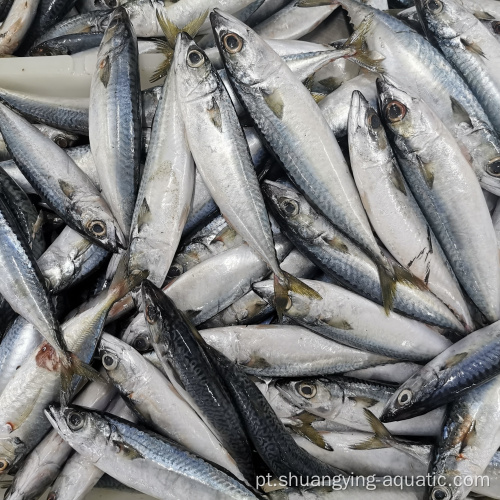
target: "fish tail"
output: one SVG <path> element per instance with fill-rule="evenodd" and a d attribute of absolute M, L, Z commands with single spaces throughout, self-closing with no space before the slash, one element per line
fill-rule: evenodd
<path fill-rule="evenodd" d="M 125 252 L 122 256 L 117 266 L 116 271 L 110 285 L 109 294 L 115 302 L 119 300 L 140 284 L 143 280 L 147 278 L 149 271 L 145 270 L 133 270 L 129 272 L 128 267 L 129 258 L 130 258 L 129 252 Z"/>
<path fill-rule="evenodd" d="M 428 290 L 428 287 L 425 282 L 421 279 L 415 276 L 407 269 L 398 264 L 394 264 L 393 266 L 397 282 L 416 288 L 420 290 Z"/>
<path fill-rule="evenodd" d="M 61 357 L 61 367 L 60 371 L 61 379 L 61 402 L 62 406 L 67 406 L 72 395 L 72 381 L 75 376 L 79 376 L 91 381 L 103 380 L 102 379 L 101 375 L 93 368 L 79 359 L 74 353 L 66 352 L 65 356 Z"/>
<path fill-rule="evenodd" d="M 342 48 L 352 48 L 357 52 L 348 59 L 354 62 L 363 68 L 376 73 L 383 73 L 383 68 L 381 64 L 383 58 L 380 54 L 371 52 L 367 49 L 366 42 L 366 37 L 372 26 L 373 18 L 373 14 L 368 14 L 344 44 Z"/>
<path fill-rule="evenodd" d="M 371 411 L 364 407 L 365 418 L 366 417 L 375 435 L 368 439 L 359 443 L 349 446 L 350 449 L 357 450 L 366 450 L 386 448 L 390 448 L 391 446 L 390 441 L 394 439 L 392 435 L 384 425 Z"/>
<path fill-rule="evenodd" d="M 323 300 L 320 294 L 297 278 L 284 271 L 281 271 L 280 275 L 275 274 L 274 278 L 275 306 L 280 323 L 282 321 L 283 313 L 287 308 L 289 299 L 288 294 L 289 291 L 317 300 Z"/>
<path fill-rule="evenodd" d="M 394 298 L 396 293 L 397 279 L 394 271 L 387 261 L 378 261 L 377 265 L 382 296 L 382 301 L 383 305 L 386 315 L 390 315 L 389 314 L 393 307 Z"/>

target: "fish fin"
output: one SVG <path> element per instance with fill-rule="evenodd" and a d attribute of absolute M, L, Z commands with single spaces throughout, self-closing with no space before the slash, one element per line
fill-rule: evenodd
<path fill-rule="evenodd" d="M 150 78 L 150 82 L 153 83 L 167 76 L 169 70 L 173 59 L 174 52 L 168 43 L 164 40 L 155 40 L 155 43 L 160 52 L 164 55 L 165 59 L 158 66 L 152 74 Z"/>
<path fill-rule="evenodd" d="M 115 302 L 119 300 L 140 284 L 143 280 L 147 278 L 149 271 L 143 270 L 134 270 L 128 273 L 129 252 L 126 252 L 121 256 L 107 294 L 112 298 L 113 302 Z"/>
<path fill-rule="evenodd" d="M 348 321 L 344 320 L 337 319 L 333 319 L 326 321 L 317 319 L 319 323 L 320 322 L 323 324 L 330 326 L 330 327 L 342 330 L 351 330 L 353 329 L 351 325 Z"/>
<path fill-rule="evenodd" d="M 434 173 L 430 163 L 425 163 L 420 156 L 416 155 L 416 158 L 419 164 L 421 173 L 429 189 L 433 188 L 434 177 Z"/>
<path fill-rule="evenodd" d="M 212 106 L 211 108 L 207 110 L 211 121 L 220 132 L 222 132 L 222 119 L 220 109 L 218 104 L 214 97 L 213 99 L 212 97 Z"/>
<path fill-rule="evenodd" d="M 366 37 L 372 26 L 374 15 L 370 12 L 363 20 L 357 28 L 343 45 L 343 48 L 352 48 L 356 50 L 356 53 L 352 56 L 347 58 L 362 67 L 370 71 L 380 73 L 384 72 L 382 65 L 380 64 L 383 59 L 380 59 L 381 55 L 377 53 L 376 59 L 370 53 L 366 47 Z"/>
<path fill-rule="evenodd" d="M 279 320 L 282 321 L 283 312 L 287 309 L 289 299 L 288 295 L 288 291 L 292 291 L 297 294 L 302 295 L 317 300 L 323 300 L 320 294 L 297 278 L 282 270 L 282 277 L 274 276 L 274 285 L 275 297 L 274 301 Z"/>
<path fill-rule="evenodd" d="M 328 451 L 333 451 L 333 449 L 323 438 L 320 432 L 313 427 L 312 423 L 316 421 L 320 421 L 325 420 L 307 412 L 303 412 L 294 419 L 298 420 L 302 423 L 296 427 L 289 427 L 293 432 L 304 437 L 317 446 Z"/>
<path fill-rule="evenodd" d="M 339 2 L 335 0 L 299 0 L 296 4 L 295 6 L 304 8 L 315 7 L 323 6 L 334 5 Z"/>
<path fill-rule="evenodd" d="M 397 17 L 399 14 L 408 9 L 400 8 L 395 8 L 393 9 L 387 9 L 382 12 L 384 12 L 394 17 Z"/>
<path fill-rule="evenodd" d="M 323 241 L 325 241 L 328 245 L 344 254 L 348 254 L 349 252 L 347 245 L 338 237 L 336 236 L 332 239 L 327 239 L 324 237 L 322 237 Z"/>
<path fill-rule="evenodd" d="M 109 56 L 106 56 L 103 60 L 99 65 L 99 78 L 103 84 L 106 89 L 107 87 L 109 82 L 111 66 Z"/>
<path fill-rule="evenodd" d="M 182 30 L 188 34 L 193 38 L 196 36 L 201 27 L 204 23 L 209 13 L 209 8 L 201 14 L 196 18 L 189 22 Z"/>
<path fill-rule="evenodd" d="M 318 83 L 324 87 L 329 91 L 332 92 L 338 88 L 341 84 L 343 82 L 340 82 L 338 78 L 332 77 L 328 77 L 328 78 L 320 80 Z"/>
<path fill-rule="evenodd" d="M 384 443 L 376 436 L 373 436 L 359 443 L 355 444 L 349 446 L 350 449 L 355 450 L 372 450 L 377 449 L 390 448 L 390 446 Z"/>
<path fill-rule="evenodd" d="M 484 58 L 486 58 L 486 57 L 483 51 L 480 46 L 476 43 L 472 41 L 467 40 L 463 38 L 460 39 L 460 40 L 465 48 L 467 50 L 472 53 L 476 54 Z"/>
<path fill-rule="evenodd" d="M 61 190 L 68 199 L 72 199 L 74 196 L 76 190 L 75 189 L 71 184 L 61 179 L 59 179 L 59 185 L 61 189 Z"/>
<path fill-rule="evenodd" d="M 252 355 L 249 362 L 244 365 L 251 368 L 259 369 L 263 369 L 271 367 L 271 365 L 264 358 L 257 356 Z"/>
<path fill-rule="evenodd" d="M 210 242 L 210 244 L 214 243 L 215 242 L 222 242 L 226 239 L 234 240 L 234 239 L 237 235 L 237 233 L 234 229 L 229 226 L 225 226 Z"/>
<path fill-rule="evenodd" d="M 392 166 L 392 170 L 390 176 L 391 181 L 396 188 L 397 189 L 402 193 L 407 196 L 407 192 L 403 176 L 396 162 L 396 160 L 394 160 Z"/>
<path fill-rule="evenodd" d="M 206 19 L 208 15 L 209 11 L 208 9 L 199 16 L 188 23 L 183 27 L 179 27 L 172 22 L 165 14 L 158 9 L 156 9 L 156 13 L 157 19 L 170 47 L 174 49 L 177 35 L 181 32 L 185 32 L 192 37 L 196 35 Z"/>
<path fill-rule="evenodd" d="M 472 121 L 470 116 L 465 109 L 454 97 L 450 96 L 451 105 L 452 109 L 452 112 L 455 118 L 461 122 L 464 122 L 473 127 Z"/>
<path fill-rule="evenodd" d="M 481 11 L 477 10 L 473 12 L 473 14 L 477 19 L 482 20 L 490 21 L 495 20 L 495 17 L 491 14 L 485 11 Z"/>
<path fill-rule="evenodd" d="M 383 306 L 387 316 L 393 308 L 394 299 L 396 292 L 397 281 L 393 269 L 388 269 L 387 265 L 381 262 L 376 264 L 377 265 L 381 289 Z"/>
<path fill-rule="evenodd" d="M 372 429 L 376 437 L 380 439 L 394 439 L 392 435 L 388 429 L 384 425 L 369 409 L 365 408 L 363 410 L 366 418 Z"/>
<path fill-rule="evenodd" d="M 462 360 L 468 356 L 468 353 L 464 352 L 460 353 L 458 353 L 449 359 L 446 363 L 444 367 L 447 369 L 452 367 L 456 365 L 462 361 Z"/>
<path fill-rule="evenodd" d="M 316 92 L 312 92 L 311 95 L 317 104 L 318 103 L 320 102 L 328 95 L 326 94 Z"/>
<path fill-rule="evenodd" d="M 428 288 L 424 281 L 417 277 L 413 275 L 410 271 L 398 264 L 395 264 L 393 267 L 397 282 L 422 290 L 427 290 Z"/>
<path fill-rule="evenodd" d="M 364 407 L 364 408 L 368 408 L 373 406 L 377 404 L 379 400 L 372 398 L 360 396 L 355 396 L 357 397 L 351 397 L 347 398 L 349 399 Z"/>
<path fill-rule="evenodd" d="M 151 220 L 151 212 L 148 204 L 146 198 L 143 198 L 137 221 L 137 231 L 140 232 L 142 228 L 143 225 L 149 223 Z"/>
<path fill-rule="evenodd" d="M 38 234 L 40 234 L 46 221 L 46 217 L 44 209 L 39 211 L 37 218 L 33 225 L 31 229 L 31 240 L 35 240 Z"/>
<path fill-rule="evenodd" d="M 74 353 L 67 353 L 67 357 L 61 364 L 60 372 L 61 380 L 61 405 L 65 407 L 68 405 L 73 392 L 72 389 L 72 381 L 74 376 L 80 376 L 90 381 L 104 381 L 101 375 L 93 368 L 79 359 Z"/>
<path fill-rule="evenodd" d="M 275 115 L 275 116 L 281 120 L 283 118 L 284 108 L 284 104 L 283 99 L 281 93 L 279 89 L 275 89 L 272 93 L 263 93 L 263 97 L 267 105 Z"/>
<path fill-rule="evenodd" d="M 311 76 L 306 77 L 306 79 L 302 82 L 305 87 L 310 91 L 312 90 L 314 83 L 314 75 L 309 75 Z"/>
<path fill-rule="evenodd" d="M 137 450 L 137 449 L 130 445 L 116 440 L 112 440 L 113 445 L 115 445 L 123 455 L 126 459 L 132 460 L 140 458 L 144 458 L 144 455 Z"/>

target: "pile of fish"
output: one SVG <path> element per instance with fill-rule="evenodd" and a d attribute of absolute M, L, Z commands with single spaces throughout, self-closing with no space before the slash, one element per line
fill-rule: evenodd
<path fill-rule="evenodd" d="M 494 0 L 283 0 L 42 0 L 0 0 L 0 54 L 26 64 L 83 53 L 95 56 L 88 98 L 51 97 L 20 88 L 0 88 L 0 482 L 8 500 L 82 500 L 97 486 L 164 500 L 322 499 L 447 500 L 500 497 L 500 1 Z M 142 57 L 154 52 L 162 63 L 151 73 L 144 75 Z"/>

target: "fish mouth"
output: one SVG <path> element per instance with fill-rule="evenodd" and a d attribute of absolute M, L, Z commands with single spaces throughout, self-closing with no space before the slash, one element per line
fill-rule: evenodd
<path fill-rule="evenodd" d="M 128 240 L 125 236 L 120 227 L 115 226 L 115 231 L 116 243 L 117 247 L 118 247 L 124 250 L 127 250 L 128 246 Z"/>
<path fill-rule="evenodd" d="M 289 192 L 285 185 L 275 181 L 265 180 L 262 184 L 261 188 L 264 193 L 271 199 L 276 200 L 278 196 L 287 194 Z"/>
<path fill-rule="evenodd" d="M 46 417 L 56 431 L 61 431 L 62 429 L 58 422 L 60 422 L 62 417 L 61 418 L 62 411 L 60 407 L 56 407 L 55 405 L 48 405 L 50 406 L 46 409 L 44 411 Z"/>
<path fill-rule="evenodd" d="M 368 108 L 366 101 L 362 95 L 359 91 L 355 90 L 352 95 L 351 102 L 351 106 L 349 114 L 348 123 L 348 130 L 353 132 L 357 129 L 362 127 L 364 117 Z"/>

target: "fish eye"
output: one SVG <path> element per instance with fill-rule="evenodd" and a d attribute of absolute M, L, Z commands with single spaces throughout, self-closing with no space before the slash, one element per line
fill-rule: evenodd
<path fill-rule="evenodd" d="M 442 11 L 443 6 L 442 2 L 439 0 L 429 0 L 427 5 L 429 10 L 434 13 L 438 13 Z"/>
<path fill-rule="evenodd" d="M 145 352 L 149 350 L 150 350 L 151 346 L 149 339 L 146 335 L 140 335 L 135 339 L 133 343 L 133 347 L 138 351 L 141 352 Z"/>
<path fill-rule="evenodd" d="M 102 361 L 103 365 L 106 370 L 111 370 L 115 369 L 118 365 L 118 359 L 110 354 L 109 353 L 105 353 L 102 357 Z"/>
<path fill-rule="evenodd" d="M 368 125 L 373 129 L 378 129 L 381 125 L 381 121 L 377 113 L 372 113 L 368 118 Z"/>
<path fill-rule="evenodd" d="M 9 466 L 10 465 L 8 461 L 4 458 L 0 458 L 0 472 L 2 472 L 6 470 Z"/>
<path fill-rule="evenodd" d="M 54 141 L 58 146 L 62 148 L 66 148 L 68 146 L 68 142 L 66 138 L 66 137 L 59 135 L 61 136 L 57 136 Z"/>
<path fill-rule="evenodd" d="M 292 217 L 297 215 L 298 214 L 300 210 L 299 205 L 295 200 L 287 198 L 285 198 L 280 202 L 279 206 L 286 216 Z"/>
<path fill-rule="evenodd" d="M 451 494 L 448 488 L 437 486 L 439 487 L 434 487 L 431 494 L 431 500 L 448 500 L 451 498 Z"/>
<path fill-rule="evenodd" d="M 411 390 L 407 389 L 405 389 L 399 393 L 397 400 L 399 405 L 404 406 L 410 404 L 412 399 L 413 394 Z"/>
<path fill-rule="evenodd" d="M 75 411 L 71 411 L 66 418 L 66 420 L 68 425 L 71 430 L 76 431 L 82 428 L 84 424 L 84 417 L 79 413 Z"/>
<path fill-rule="evenodd" d="M 178 264 L 179 263 L 174 263 L 170 268 L 168 272 L 168 277 L 174 278 L 179 276 L 182 275 L 184 270 L 182 265 Z"/>
<path fill-rule="evenodd" d="M 299 394 L 303 397 L 307 399 L 311 399 L 314 398 L 317 393 L 317 389 L 316 386 L 312 383 L 305 382 L 301 382 L 297 384 L 297 390 Z"/>
<path fill-rule="evenodd" d="M 105 236 L 107 231 L 104 222 L 103 222 L 99 220 L 95 220 L 91 222 L 89 226 L 91 231 L 96 237 L 101 238 Z"/>
<path fill-rule="evenodd" d="M 489 174 L 496 177 L 500 177 L 500 157 L 496 157 L 488 162 L 486 169 Z"/>
<path fill-rule="evenodd" d="M 155 307 L 150 304 L 146 308 L 146 320 L 151 324 L 157 323 L 156 322 L 158 318 L 158 315 Z"/>
<path fill-rule="evenodd" d="M 223 38 L 223 43 L 225 48 L 228 52 L 232 54 L 237 53 L 242 50 L 243 44 L 243 40 L 237 35 L 233 33 L 227 33 Z"/>
<path fill-rule="evenodd" d="M 187 63 L 190 67 L 195 68 L 200 67 L 204 62 L 204 57 L 202 53 L 200 51 L 196 50 L 192 50 L 188 53 L 187 58 Z"/>
<path fill-rule="evenodd" d="M 493 21 L 491 25 L 493 30 L 495 34 L 500 34 L 500 21 Z"/>
<path fill-rule="evenodd" d="M 387 118 L 391 123 L 395 123 L 401 121 L 405 117 L 407 110 L 406 106 L 404 106 L 401 102 L 397 101 L 390 101 L 385 107 L 385 113 Z"/>

